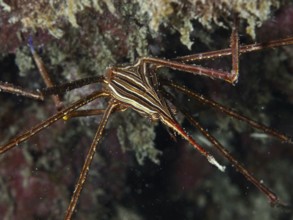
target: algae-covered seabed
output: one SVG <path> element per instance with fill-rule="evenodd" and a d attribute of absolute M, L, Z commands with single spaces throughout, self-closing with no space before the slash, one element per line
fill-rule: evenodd
<path fill-rule="evenodd" d="M 228 47 L 233 17 L 236 12 L 240 18 L 240 43 L 260 42 L 293 35 L 293 5 L 285 1 L 256 1 L 248 3 L 244 1 L 220 1 L 216 4 L 211 1 L 162 1 L 106 1 L 38 1 L 28 1 L 15 1 L 10 4 L 0 1 L 0 41 L 1 47 L 0 80 L 35 89 L 45 87 L 33 63 L 27 45 L 28 37 L 32 36 L 35 45 L 56 82 L 60 83 L 104 73 L 108 66 L 131 62 L 140 56 L 173 57 Z M 227 164 L 227 170 L 224 174 L 212 166 L 179 137 L 174 141 L 162 125 L 154 123 L 129 110 L 113 115 L 105 132 L 105 137 L 95 156 L 87 182 L 81 196 L 74 219 L 292 219 L 291 212 L 270 207 L 265 197 Z M 63 217 L 87 151 L 99 122 L 99 117 L 91 117 L 83 119 L 73 119 L 67 122 L 59 122 L 0 157 L 0 215 L 5 219 L 59 219 Z M 293 86 L 292 47 L 269 50 L 240 56 L 240 81 L 234 86 L 220 81 L 179 72 L 165 71 L 161 73 L 221 103 L 233 108 L 254 119 L 292 136 Z M 284 144 L 221 114 L 200 105 L 194 101 L 177 94 L 178 103 L 188 108 L 197 119 L 226 147 L 261 180 L 269 186 L 288 204 L 292 204 L 292 184 L 293 178 L 292 145 Z M 43 103 L 3 93 L 0 97 L 0 143 L 5 143 L 10 138 L 56 112 L 54 105 L 50 99 Z M 93 85 L 64 95 L 65 105 L 100 87 Z M 228 58 L 199 63 L 214 68 L 229 70 L 231 62 Z M 195 129 L 183 121 L 183 126 L 205 147 L 210 148 Z M 91 105 L 100 108 L 106 105 L 105 100 L 96 102 Z"/>

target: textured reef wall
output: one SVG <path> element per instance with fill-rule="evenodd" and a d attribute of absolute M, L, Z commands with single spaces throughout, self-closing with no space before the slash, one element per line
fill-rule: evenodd
<path fill-rule="evenodd" d="M 45 87 L 36 69 L 27 45 L 30 36 L 57 84 L 104 73 L 108 66 L 132 62 L 139 56 L 154 56 L 170 58 L 199 52 L 229 47 L 229 39 L 234 14 L 240 18 L 240 43 L 260 42 L 293 35 L 293 6 L 287 1 L 219 1 L 205 0 L 197 1 L 179 0 L 149 1 L 74 0 L 0 1 L 0 81 L 6 81 L 32 89 Z M 87 183 L 80 199 L 75 219 L 237 219 L 241 218 L 260 219 L 290 219 L 291 213 L 270 207 L 265 197 L 231 168 L 224 174 L 213 168 L 188 145 L 178 137 L 175 142 L 161 124 L 154 124 L 131 110 L 113 115 L 105 132 L 105 136 L 92 165 Z M 88 148 L 99 122 L 98 116 L 57 123 L 6 154 L 0 156 L 0 215 L 7 219 L 59 219 L 63 217 Z M 267 50 L 254 54 L 241 55 L 240 78 L 236 87 L 219 81 L 166 70 L 161 74 L 170 76 L 174 80 L 241 112 L 256 120 L 292 135 L 293 87 L 292 46 L 281 49 Z M 238 122 L 206 108 L 178 94 L 178 102 L 189 109 L 211 133 L 257 176 L 274 189 L 286 203 L 292 204 L 292 146 L 280 143 Z M 8 94 L 0 94 L 0 144 L 6 143 L 8 139 L 53 114 L 56 110 L 51 100 L 42 103 Z M 100 87 L 93 85 L 69 92 L 63 98 L 66 105 Z M 229 59 L 205 61 L 200 64 L 214 68 L 229 70 L 231 65 Z M 184 126 L 204 147 L 210 147 L 199 133 L 182 120 Z M 100 108 L 106 106 L 106 101 L 100 100 L 90 106 Z"/>

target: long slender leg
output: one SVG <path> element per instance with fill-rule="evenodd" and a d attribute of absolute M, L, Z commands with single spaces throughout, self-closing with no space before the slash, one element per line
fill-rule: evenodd
<path fill-rule="evenodd" d="M 42 93 L 38 91 L 33 91 L 25 89 L 19 86 L 16 86 L 12 84 L 3 82 L 0 81 L 0 92 L 5 92 L 15 94 L 15 95 L 19 95 L 30 98 L 43 101 L 44 99 L 44 97 Z"/>
<path fill-rule="evenodd" d="M 9 142 L 2 146 L 0 146 L 0 154 L 2 154 L 21 143 L 25 141 L 39 132 L 57 121 L 62 118 L 79 108 L 96 99 L 102 97 L 106 97 L 110 95 L 106 92 L 102 91 L 92 93 L 84 98 L 77 101 L 68 107 L 60 111 L 46 120 L 38 124 L 29 130 L 9 141 Z"/>
<path fill-rule="evenodd" d="M 235 22 L 231 35 L 231 48 L 215 51 L 185 56 L 180 57 L 170 60 L 166 60 L 155 58 L 150 58 L 146 57 L 141 59 L 142 65 L 146 66 L 146 63 L 153 64 L 157 66 L 157 68 L 166 67 L 173 69 L 187 72 L 198 75 L 204 75 L 209 77 L 223 80 L 232 84 L 237 82 L 239 66 L 239 54 L 251 52 L 267 48 L 272 48 L 281 46 L 292 45 L 293 43 L 293 37 L 279 40 L 271 41 L 264 43 L 247 45 L 239 48 L 238 35 L 238 31 L 237 22 Z M 222 57 L 232 55 L 232 68 L 231 73 L 224 71 L 216 70 L 199 66 L 188 64 L 189 62 L 193 62 L 197 60 L 209 59 Z"/>
<path fill-rule="evenodd" d="M 262 192 L 267 196 L 269 200 L 272 205 L 279 205 L 284 206 L 285 204 L 279 200 L 279 199 L 276 194 L 255 177 L 253 176 L 251 172 L 250 172 L 234 158 L 215 138 L 210 134 L 192 117 L 185 111 L 183 111 L 183 113 L 189 121 L 192 124 L 199 129 L 199 130 L 216 148 L 230 163 L 236 167 L 237 171 L 244 175 L 246 179 L 252 183 Z"/>
<path fill-rule="evenodd" d="M 47 71 L 43 62 L 39 55 L 38 55 L 34 49 L 31 41 L 30 40 L 29 45 L 30 49 L 36 64 L 41 75 L 45 83 L 48 88 L 54 86 L 54 84 L 48 72 Z M 52 98 L 54 102 L 57 109 L 58 110 L 62 109 L 63 107 L 63 105 L 59 96 L 60 95 L 52 95 Z"/>
<path fill-rule="evenodd" d="M 177 70 L 188 72 L 197 75 L 204 75 L 209 77 L 223 80 L 232 84 L 236 82 L 238 75 L 234 68 L 231 73 L 224 71 L 216 70 L 199 66 L 188 64 L 186 63 L 195 60 L 200 60 L 204 58 L 207 59 L 231 55 L 237 47 L 237 44 L 234 48 L 224 49 L 226 50 L 215 51 L 210 53 L 193 55 L 182 57 L 177 58 L 179 59 L 171 60 L 167 60 L 155 58 L 150 58 L 146 57 L 141 59 L 141 63 L 146 63 L 153 64 L 158 66 L 158 68 L 162 67 L 166 67 Z M 267 43 L 252 45 L 248 45 L 240 48 L 238 53 L 245 53 L 260 50 L 266 48 L 270 48 L 289 45 L 293 45 L 293 37 L 282 40 L 276 41 L 272 41 Z M 235 69 L 235 63 L 234 66 Z M 235 60 L 236 63 L 236 58 Z"/>
<path fill-rule="evenodd" d="M 95 116 L 104 114 L 105 110 L 106 109 L 88 109 L 84 110 L 77 110 L 68 114 L 62 118 L 64 119 L 62 120 L 67 120 L 74 117 L 78 117 L 91 116 Z M 120 112 L 126 110 L 126 108 L 121 106 L 117 106 L 113 111 L 114 112 Z"/>
<path fill-rule="evenodd" d="M 64 119 L 62 120 L 68 120 L 74 117 L 80 117 L 91 116 L 95 116 L 104 114 L 105 110 L 106 109 L 88 109 L 84 110 L 77 110 L 68 114 L 62 118 Z"/>
<path fill-rule="evenodd" d="M 264 185 L 257 179 L 243 166 L 221 145 L 218 141 L 199 124 L 188 112 L 181 108 L 178 109 L 185 115 L 189 122 L 197 128 L 213 145 L 231 164 L 235 166 L 238 171 L 244 175 L 246 179 L 252 183 L 262 192 L 267 196 L 270 201 L 271 204 L 285 206 L 282 202 L 280 202 L 278 198 L 273 191 L 268 188 L 268 187 Z M 167 99 L 168 99 L 173 103 L 175 103 L 173 97 L 168 93 L 164 91 L 163 92 L 163 93 Z"/>
<path fill-rule="evenodd" d="M 231 72 L 216 70 L 210 68 L 206 68 L 201 66 L 192 65 L 181 62 L 170 60 L 164 60 L 162 59 L 145 57 L 140 59 L 141 64 L 145 70 L 147 67 L 147 63 L 156 65 L 158 67 L 156 68 L 167 67 L 173 69 L 187 72 L 198 75 L 204 75 L 209 77 L 214 78 L 220 79 L 232 84 L 233 84 L 238 81 L 239 59 L 239 52 L 238 29 L 238 23 L 239 22 L 235 21 L 233 27 L 230 41 L 231 41 L 232 63 L 232 68 Z"/>
<path fill-rule="evenodd" d="M 180 62 L 168 60 L 161 59 L 157 58 L 145 57 L 139 60 L 139 61 L 141 65 L 152 64 L 158 66 L 158 68 L 165 67 L 171 68 L 172 69 L 186 72 L 191 73 L 195 75 L 203 75 L 212 78 L 220 79 L 232 84 L 236 82 L 237 80 L 237 73 L 236 78 L 232 71 L 232 74 L 226 71 L 216 70 L 195 65 L 187 64 Z"/>
<path fill-rule="evenodd" d="M 66 83 L 64 83 L 60 85 L 56 85 L 52 87 L 45 88 L 40 90 L 43 95 L 46 96 L 56 94 L 62 94 L 66 92 L 70 91 L 77 88 L 80 88 L 87 85 L 97 83 L 105 82 L 105 80 L 104 76 L 96 76 L 92 77 L 89 77 Z"/>
<path fill-rule="evenodd" d="M 62 94 L 71 90 L 82 87 L 83 86 L 95 83 L 100 83 L 105 81 L 104 77 L 102 76 L 93 76 L 95 77 L 90 77 L 70 82 L 61 84 L 62 85 L 57 85 L 50 87 L 49 87 L 35 91 L 33 91 L 5 82 L 1 82 L 0 80 L 0 92 L 5 92 L 17 95 L 21 95 L 21 96 L 34 99 L 43 101 L 45 97 L 46 96 L 58 94 Z"/>
<path fill-rule="evenodd" d="M 214 59 L 226 56 L 230 56 L 232 54 L 232 50 L 231 48 L 228 48 L 224 49 L 212 51 L 194 54 L 178 57 L 171 60 L 173 60 L 188 63 L 200 60 L 213 59 Z M 241 46 L 239 48 L 239 53 L 241 54 L 253 52 L 265 49 L 278 47 L 292 45 L 293 43 L 293 37 L 288 37 L 290 38 L 285 38 L 283 39 L 270 41 L 262 43 L 258 43 Z"/>
<path fill-rule="evenodd" d="M 187 141 L 203 156 L 208 160 L 208 162 L 217 167 L 220 171 L 224 172 L 225 170 L 225 166 L 223 166 L 206 150 L 193 139 L 179 124 L 176 120 L 169 118 L 166 117 L 162 118 L 161 116 L 160 121 L 166 125 L 174 131 L 178 133 L 183 138 Z"/>
<path fill-rule="evenodd" d="M 238 21 L 236 17 L 235 18 L 234 25 L 233 25 L 230 42 L 231 42 L 231 46 L 232 56 L 232 69 L 230 75 L 231 75 L 231 79 L 232 83 L 237 82 L 239 73 L 239 45 L 238 28 Z"/>
<path fill-rule="evenodd" d="M 89 150 L 88 152 L 81 172 L 72 197 L 66 213 L 66 215 L 64 219 L 69 220 L 70 220 L 73 214 L 79 197 L 84 184 L 88 174 L 89 168 L 96 150 L 97 145 L 99 142 L 102 136 L 103 131 L 106 125 L 110 115 L 114 109 L 115 108 L 116 108 L 118 104 L 112 99 L 109 104 L 105 111 L 93 140 Z"/>
<path fill-rule="evenodd" d="M 159 81 L 165 85 L 169 86 L 197 100 L 201 103 L 207 105 L 220 111 L 230 116 L 246 123 L 253 127 L 262 131 L 283 141 L 288 143 L 292 143 L 292 139 L 284 134 L 281 133 L 262 124 L 250 119 L 249 118 L 245 116 L 214 101 L 206 98 L 190 90 L 183 86 L 181 86 L 170 81 L 170 80 L 163 79 Z"/>

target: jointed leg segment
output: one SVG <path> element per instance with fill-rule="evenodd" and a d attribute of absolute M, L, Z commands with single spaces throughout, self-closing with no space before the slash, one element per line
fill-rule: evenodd
<path fill-rule="evenodd" d="M 181 108 L 180 107 L 180 111 L 185 115 L 189 122 L 199 130 L 216 148 L 229 162 L 235 166 L 237 170 L 245 176 L 247 180 L 254 184 L 254 185 L 268 197 L 270 202 L 274 205 L 287 206 L 283 202 L 279 201 L 279 199 L 274 192 L 264 185 L 260 183 L 260 181 L 255 178 L 248 170 L 237 161 L 216 139 L 201 126 L 188 112 Z M 274 136 L 283 141 L 290 143 L 292 143 L 291 138 L 266 126 L 256 122 L 238 113 L 233 110 L 227 108 L 213 101 L 203 97 L 202 95 L 199 95 L 192 91 L 184 87 L 174 83 L 168 80 L 160 80 L 163 84 L 171 87 L 186 94 L 193 98 L 197 99 L 200 103 L 208 105 L 221 111 L 228 115 L 237 119 L 245 122 L 251 126 L 264 132 L 270 135 Z M 163 90 L 163 93 L 167 99 L 169 99 L 174 105 L 174 98 Z"/>
<path fill-rule="evenodd" d="M 207 105 L 220 111 L 230 116 L 246 123 L 252 127 L 260 130 L 268 134 L 277 138 L 282 141 L 283 141 L 287 143 L 292 143 L 292 139 L 289 137 L 264 125 L 253 120 L 245 116 L 214 101 L 196 93 L 195 92 L 190 90 L 183 86 L 181 86 L 170 81 L 171 80 L 161 79 L 160 82 L 164 85 L 171 87 L 191 97 L 197 100 L 201 103 Z"/>
<path fill-rule="evenodd" d="M 172 69 L 191 73 L 197 75 L 202 75 L 217 79 L 220 79 L 232 84 L 236 83 L 238 79 L 239 65 L 239 50 L 238 29 L 238 25 L 236 21 L 231 34 L 231 40 L 230 38 L 231 43 L 232 65 L 232 69 L 230 73 L 225 71 L 216 70 L 186 63 L 190 59 L 182 57 L 180 59 L 166 60 L 162 59 L 146 57 L 141 59 L 142 65 L 146 66 L 147 63 L 152 64 L 157 66 L 157 68 L 163 67 L 167 67 Z M 220 56 L 222 55 L 217 55 Z"/>
<path fill-rule="evenodd" d="M 98 91 L 91 94 L 84 98 L 79 100 L 68 107 L 63 109 L 57 113 L 46 120 L 33 127 L 33 128 L 16 137 L 3 146 L 0 146 L 0 154 L 2 154 L 33 136 L 37 133 L 46 128 L 57 121 L 79 108 L 96 99 L 102 97 L 106 97 L 110 95 L 106 92 L 102 91 Z"/>
<path fill-rule="evenodd" d="M 28 90 L 18 86 L 13 85 L 9 83 L 1 82 L 0 80 L 0 90 L 1 92 L 5 92 L 17 95 L 20 95 L 25 97 L 30 98 L 37 100 L 43 101 L 44 99 L 44 97 L 42 93 L 41 92 Z"/>
<path fill-rule="evenodd" d="M 221 57 L 230 56 L 233 52 L 232 48 L 228 48 L 224 49 L 218 50 L 208 52 L 198 53 L 179 57 L 172 59 L 180 62 L 186 63 L 190 63 L 196 61 L 212 59 L 220 58 Z M 239 51 L 240 55 L 246 53 L 248 53 L 258 51 L 265 49 L 279 47 L 293 44 L 293 37 L 289 37 L 289 38 L 279 40 L 275 40 L 263 43 L 258 43 L 241 46 L 239 47 Z"/>
<path fill-rule="evenodd" d="M 40 75 L 42 76 L 43 80 L 48 88 L 55 86 L 49 74 L 46 69 L 44 64 L 42 60 L 39 56 L 35 51 L 32 44 L 31 39 L 29 43 L 30 49 L 32 54 L 39 71 Z M 63 107 L 63 105 L 60 98 L 58 94 L 56 95 L 52 95 L 52 98 L 57 109 L 57 110 L 61 110 Z"/>
<path fill-rule="evenodd" d="M 91 145 L 86 157 L 84 164 L 77 183 L 72 197 L 64 219 L 69 220 L 70 220 L 73 214 L 80 194 L 88 174 L 89 168 L 96 150 L 96 148 L 102 136 L 103 132 L 108 120 L 110 115 L 115 108 L 116 108 L 118 104 L 112 99 L 111 99 L 108 106 L 105 111 L 98 128 Z"/>

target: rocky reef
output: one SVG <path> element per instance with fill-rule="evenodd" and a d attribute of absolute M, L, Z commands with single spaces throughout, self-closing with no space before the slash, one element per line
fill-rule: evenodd
<path fill-rule="evenodd" d="M 293 36 L 293 6 L 290 1 L 198 0 L 194 1 L 162 0 L 158 1 L 122 0 L 70 0 L 10 1 L 0 0 L 0 80 L 36 90 L 45 86 L 37 71 L 27 45 L 28 39 L 32 37 L 35 48 L 41 55 L 48 70 L 57 84 L 104 73 L 108 66 L 134 62 L 139 56 L 173 57 L 229 47 L 229 39 L 234 16 L 238 16 L 240 21 L 240 43 L 245 44 Z M 93 163 L 74 218 L 79 219 L 254 219 L 291 219 L 291 213 L 270 206 L 263 195 L 227 164 L 227 172 L 222 173 L 215 169 L 186 143 L 177 136 L 174 142 L 163 125 L 153 123 L 130 110 L 112 116 Z M 99 122 L 98 116 L 59 122 L 0 157 L 0 215 L 7 219 L 59 219 L 63 217 L 87 151 Z M 234 86 L 219 81 L 183 73 L 165 70 L 161 74 L 223 104 L 233 108 L 254 119 L 292 136 L 293 86 L 293 46 L 241 55 L 239 82 Z M 237 121 L 190 100 L 180 94 L 176 94 L 178 105 L 186 106 L 199 121 L 227 148 L 258 177 L 273 189 L 287 204 L 292 204 L 293 192 L 291 187 L 293 178 L 292 145 L 283 144 Z M 31 127 L 57 111 L 50 99 L 44 102 L 35 101 L 9 94 L 0 93 L 0 143 L 4 144 L 10 138 Z M 68 93 L 62 97 L 66 105 L 97 89 L 98 85 L 91 85 Z M 217 69 L 230 70 L 231 59 L 202 61 L 198 64 Z M 209 143 L 178 114 L 184 126 L 203 146 L 212 151 Z M 105 100 L 99 100 L 90 105 L 101 108 L 107 104 Z"/>

